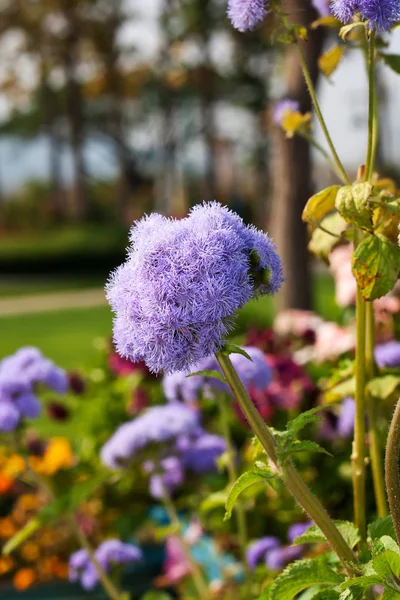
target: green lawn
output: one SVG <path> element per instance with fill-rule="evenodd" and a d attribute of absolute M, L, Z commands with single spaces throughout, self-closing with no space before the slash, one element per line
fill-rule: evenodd
<path fill-rule="evenodd" d="M 0 318 L 0 358 L 13 352 L 22 345 L 36 345 L 47 355 L 64 367 L 71 368 L 86 365 L 94 364 L 96 360 L 96 353 L 95 340 L 101 338 L 111 337 L 111 313 L 107 307 L 98 307 L 90 309 L 77 309 L 37 314 Z M 249 326 L 266 327 L 271 324 L 273 312 L 273 301 L 267 297 L 251 302 L 240 312 L 237 324 L 239 333 L 244 332 Z M 317 277 L 314 284 L 315 294 L 315 308 L 325 319 L 336 320 L 340 319 L 341 310 L 336 306 L 334 299 L 334 289 L 332 279 L 326 275 Z M 85 287 L 80 280 L 75 280 L 75 288 Z M 31 288 L 30 293 L 44 290 L 40 286 Z"/>

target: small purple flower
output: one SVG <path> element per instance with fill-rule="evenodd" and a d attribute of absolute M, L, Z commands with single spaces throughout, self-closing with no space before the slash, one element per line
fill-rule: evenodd
<path fill-rule="evenodd" d="M 333 13 L 341 22 L 346 23 L 350 22 L 359 9 L 359 0 L 332 0 L 331 5 L 331 9 Z"/>
<path fill-rule="evenodd" d="M 254 29 L 256 25 L 263 21 L 268 12 L 269 0 L 228 0 L 228 11 L 227 9 L 228 16 L 231 21 L 233 26 L 238 30 L 242 32 Z"/>
<path fill-rule="evenodd" d="M 266 553 L 276 548 L 280 547 L 281 543 L 277 537 L 269 536 L 260 539 L 252 543 L 247 550 L 247 563 L 251 569 L 255 569 L 258 563 L 264 560 Z"/>
<path fill-rule="evenodd" d="M 105 571 L 109 572 L 112 565 L 119 565 L 134 562 L 139 562 L 142 558 L 142 554 L 139 548 L 130 544 L 125 544 L 117 539 L 110 539 L 102 543 L 97 549 L 94 554 L 96 559 Z M 99 581 L 95 567 L 91 562 L 88 554 L 86 550 L 82 549 L 71 555 L 69 562 L 69 578 L 71 582 L 75 582 L 79 581 L 84 589 L 88 591 L 93 590 Z"/>
<path fill-rule="evenodd" d="M 354 399 L 350 398 L 344 398 L 339 415 L 336 427 L 339 435 L 344 438 L 348 438 L 352 436 L 354 430 L 355 412 L 355 403 Z"/>
<path fill-rule="evenodd" d="M 162 460 L 160 464 L 160 472 L 154 473 L 155 469 L 155 464 L 151 461 L 147 461 L 144 466 L 146 472 L 152 473 L 150 479 L 150 493 L 153 498 L 160 499 L 164 498 L 164 486 L 170 494 L 179 486 L 184 482 L 184 469 L 181 460 L 177 457 L 169 457 Z"/>
<path fill-rule="evenodd" d="M 130 233 L 131 245 L 127 261 L 113 273 L 107 287 L 107 297 L 116 316 L 114 323 L 114 340 L 119 353 L 134 362 L 144 360 L 151 371 L 170 373 L 186 370 L 220 349 L 227 334 L 231 328 L 236 311 L 254 296 L 275 293 L 283 281 L 282 266 L 274 245 L 267 235 L 245 225 L 241 218 L 216 202 L 195 206 L 187 218 L 177 221 L 154 214 L 135 223 Z"/>
<path fill-rule="evenodd" d="M 377 346 L 375 348 L 375 358 L 377 365 L 381 368 L 388 367 L 392 368 L 400 366 L 400 342 L 393 340 Z"/>
<path fill-rule="evenodd" d="M 19 422 L 20 418 L 20 413 L 14 405 L 9 401 L 0 401 L 0 431 L 5 432 L 9 432 L 14 430 L 17 426 Z"/>
<path fill-rule="evenodd" d="M 315 9 L 318 13 L 320 17 L 326 17 L 331 15 L 331 11 L 329 5 L 329 0 L 312 0 L 312 4 Z"/>
<path fill-rule="evenodd" d="M 216 462 L 217 458 L 226 451 L 226 444 L 225 439 L 217 435 L 204 433 L 194 440 L 186 437 L 180 438 L 177 442 L 177 448 L 182 458 L 183 463 L 186 469 L 190 470 L 196 473 L 201 473 L 216 470 L 217 465 Z"/>
<path fill-rule="evenodd" d="M 368 21 L 369 28 L 382 32 L 392 29 L 397 22 L 400 21 L 400 4 L 398 0 L 332 0 L 332 11 L 339 20 L 346 23 L 350 21 L 356 13 L 359 13 L 364 20 Z"/>
<path fill-rule="evenodd" d="M 292 545 L 294 541 L 297 537 L 298 537 L 305 533 L 312 525 L 311 521 L 305 523 L 296 523 L 291 526 L 288 531 L 288 540 Z"/>
<path fill-rule="evenodd" d="M 272 570 L 279 570 L 291 562 L 298 559 L 302 556 L 304 549 L 300 546 L 282 546 L 271 550 L 271 551 L 266 554 L 265 558 L 265 562 L 268 568 Z"/>
<path fill-rule="evenodd" d="M 294 100 L 288 99 L 283 99 L 275 104 L 273 115 L 273 120 L 276 125 L 281 126 L 284 119 L 286 115 L 290 112 L 299 112 L 300 108 L 299 102 Z"/>
<path fill-rule="evenodd" d="M 101 461 L 108 467 L 112 469 L 118 469 L 135 458 L 137 454 L 151 444 L 169 443 L 174 444 L 176 439 L 184 435 L 196 437 L 201 431 L 199 424 L 199 413 L 183 405 L 170 404 L 165 406 L 154 406 L 135 419 L 120 426 L 110 439 L 106 442 L 101 451 Z"/>

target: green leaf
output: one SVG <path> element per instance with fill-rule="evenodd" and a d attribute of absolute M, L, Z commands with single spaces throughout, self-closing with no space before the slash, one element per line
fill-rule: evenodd
<path fill-rule="evenodd" d="M 322 418 L 316 415 L 316 413 L 321 411 L 322 407 L 319 406 L 304 412 L 299 415 L 295 418 L 291 420 L 287 423 L 287 431 L 291 433 L 297 433 L 303 429 L 308 425 L 314 423 L 322 422 L 323 420 Z"/>
<path fill-rule="evenodd" d="M 265 587 L 262 594 L 257 600 L 271 600 L 271 592 L 273 584 L 273 582 L 272 582 Z"/>
<path fill-rule="evenodd" d="M 348 521 L 335 520 L 334 522 L 337 528 L 348 545 L 352 548 L 354 548 L 361 538 L 357 527 L 352 523 Z M 293 543 L 295 545 L 307 543 L 321 543 L 327 541 L 325 536 L 317 526 L 313 525 L 303 534 L 295 539 Z"/>
<path fill-rule="evenodd" d="M 310 587 L 318 584 L 322 584 L 335 586 L 343 582 L 342 576 L 337 573 L 321 560 L 315 559 L 309 559 L 294 562 L 287 567 L 275 580 L 272 587 L 270 598 L 272 600 L 290 600 L 296 597 L 297 594 Z"/>
<path fill-rule="evenodd" d="M 371 523 L 368 527 L 368 536 L 373 540 L 380 538 L 383 536 L 389 536 L 395 540 L 396 536 L 392 517 L 389 514 L 389 516 L 379 519 Z"/>
<path fill-rule="evenodd" d="M 331 589 L 326 589 L 318 591 L 315 595 L 312 596 L 310 600 L 339 600 L 340 594 L 338 591 Z"/>
<path fill-rule="evenodd" d="M 373 585 L 377 585 L 382 583 L 382 578 L 377 575 L 368 575 L 366 576 L 357 577 L 346 581 L 341 585 L 341 589 L 344 590 L 348 588 L 355 587 L 359 587 L 365 589 Z"/>
<path fill-rule="evenodd" d="M 328 451 L 317 443 L 313 441 L 309 440 L 297 440 L 288 445 L 287 452 L 289 454 L 305 452 L 314 452 L 327 454 L 329 456 L 333 456 Z"/>
<path fill-rule="evenodd" d="M 227 380 L 225 378 L 219 371 L 215 370 L 201 370 L 203 371 L 198 371 L 194 373 L 190 374 L 186 376 L 188 378 L 198 376 L 207 377 L 217 379 L 222 382 L 222 383 L 227 384 Z"/>
<path fill-rule="evenodd" d="M 372 184 L 367 182 L 363 183 L 358 183 L 352 186 L 345 186 L 339 189 L 336 199 L 336 208 L 345 221 L 368 231 L 372 231 L 372 211 L 369 205 L 369 200 L 372 196 L 373 190 Z"/>
<path fill-rule="evenodd" d="M 225 355 L 235 354 L 239 354 L 245 357 L 252 362 L 252 359 L 248 353 L 242 348 L 238 346 L 232 344 L 227 344 L 226 342 L 220 352 Z"/>
<path fill-rule="evenodd" d="M 364 600 L 364 590 L 361 588 L 350 588 L 352 589 L 347 589 L 342 592 L 339 598 L 339 600 Z"/>
<path fill-rule="evenodd" d="M 399 593 L 394 590 L 386 588 L 382 596 L 381 600 L 400 600 L 400 593 Z"/>
<path fill-rule="evenodd" d="M 379 399 L 384 400 L 388 398 L 393 394 L 400 383 L 400 377 L 389 374 L 378 378 L 371 379 L 367 385 L 367 391 L 375 398 Z"/>
<path fill-rule="evenodd" d="M 332 404 L 340 401 L 349 396 L 354 396 L 355 392 L 355 377 L 352 377 L 326 390 L 323 397 L 325 404 Z"/>
<path fill-rule="evenodd" d="M 367 234 L 357 248 L 353 256 L 353 273 L 361 289 L 363 297 L 367 300 L 374 300 L 388 293 L 394 286 L 397 280 L 400 267 L 400 248 L 385 237 L 380 234 L 374 235 Z"/>
<path fill-rule="evenodd" d="M 231 517 L 232 511 L 237 500 L 241 493 L 249 487 L 257 483 L 271 479 L 275 475 L 270 471 L 258 469 L 255 471 L 248 471 L 242 474 L 233 485 L 230 491 L 225 505 L 226 511 L 224 520 L 227 520 Z"/>
<path fill-rule="evenodd" d="M 373 558 L 373 565 L 376 573 L 384 578 L 392 578 L 393 573 L 396 577 L 400 577 L 400 555 L 392 550 L 386 550 L 386 551 L 378 555 Z"/>
<path fill-rule="evenodd" d="M 381 53 L 380 55 L 383 59 L 385 64 L 395 72 L 400 75 L 400 55 L 393 54 L 389 54 Z"/>
<path fill-rule="evenodd" d="M 321 191 L 310 198 L 305 207 L 302 216 L 303 221 L 307 222 L 316 227 L 328 213 L 334 210 L 335 204 L 336 196 L 340 188 L 339 184 L 334 186 L 331 186 Z"/>
<path fill-rule="evenodd" d="M 215 492 L 211 494 L 201 502 L 200 507 L 200 511 L 203 515 L 217 508 L 225 507 L 228 497 L 228 493 L 227 489 L 222 491 Z"/>
<path fill-rule="evenodd" d="M 319 225 L 324 229 L 316 228 L 313 232 L 308 247 L 313 254 L 328 263 L 328 256 L 332 249 L 341 241 L 341 237 L 347 227 L 345 220 L 341 217 L 339 213 L 336 212 L 325 217 Z"/>

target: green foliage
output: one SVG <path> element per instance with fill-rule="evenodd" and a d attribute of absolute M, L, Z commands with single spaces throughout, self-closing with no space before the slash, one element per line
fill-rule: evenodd
<path fill-rule="evenodd" d="M 392 54 L 381 53 L 380 55 L 383 59 L 384 63 L 397 74 L 400 74 L 400 55 Z"/>
<path fill-rule="evenodd" d="M 400 383 L 400 377 L 393 375 L 389 374 L 383 376 L 372 379 L 368 382 L 367 387 L 368 392 L 376 399 L 385 400 L 391 396 L 395 392 L 398 387 Z"/>
<path fill-rule="evenodd" d="M 323 421 L 323 418 L 318 416 L 316 413 L 320 412 L 323 409 L 320 407 L 315 407 L 298 415 L 297 417 L 287 422 L 287 431 L 291 434 L 296 434 L 303 429 L 308 425 L 318 423 Z"/>
<path fill-rule="evenodd" d="M 325 589 L 319 591 L 314 595 L 312 596 L 310 600 L 339 600 L 341 594 L 337 591 L 332 589 Z"/>
<path fill-rule="evenodd" d="M 197 371 L 186 376 L 189 377 L 187 378 L 198 376 L 213 378 L 218 380 L 225 384 L 227 384 L 227 382 L 225 378 L 219 371 L 215 370 L 204 370 L 200 371 Z"/>
<path fill-rule="evenodd" d="M 400 269 L 400 250 L 399 246 L 393 243 L 387 238 L 380 234 L 375 235 L 367 234 L 363 239 L 355 251 L 353 258 L 353 273 L 361 289 L 364 298 L 371 301 L 381 297 L 391 291 L 397 281 L 398 273 Z"/>
<path fill-rule="evenodd" d="M 211 511 L 225 506 L 227 502 L 228 498 L 228 492 L 224 490 L 223 491 L 219 491 L 212 493 L 205 498 L 202 502 L 200 506 L 200 513 L 205 515 Z"/>
<path fill-rule="evenodd" d="M 220 352 L 225 355 L 229 356 L 231 354 L 239 354 L 243 356 L 252 362 L 252 359 L 248 353 L 242 348 L 236 345 L 232 344 L 225 343 Z"/>
<path fill-rule="evenodd" d="M 315 227 L 320 223 L 327 214 L 334 210 L 336 197 L 340 186 L 336 185 L 327 188 L 316 194 L 309 199 L 304 209 L 302 216 L 303 221 L 304 221 Z"/>
<path fill-rule="evenodd" d="M 368 526 L 368 535 L 371 540 L 375 540 L 380 538 L 383 536 L 389 536 L 394 539 L 396 538 L 392 516 L 390 515 L 388 516 L 377 520 L 372 523 Z"/>
<path fill-rule="evenodd" d="M 355 225 L 360 228 L 368 231 L 372 231 L 372 212 L 369 203 L 373 193 L 373 185 L 367 182 L 365 183 L 358 183 L 352 186 L 345 186 L 341 188 L 337 194 L 336 201 L 336 207 L 339 213 L 347 223 Z"/>
<path fill-rule="evenodd" d="M 343 582 L 343 577 L 335 571 L 322 559 L 309 559 L 295 562 L 291 564 L 276 578 L 271 587 L 270 596 L 270 600 L 291 600 L 302 591 L 310 587 L 317 585 L 329 585 L 333 587 L 338 585 Z"/>
<path fill-rule="evenodd" d="M 248 488 L 253 485 L 264 481 L 267 482 L 276 477 L 276 475 L 273 471 L 257 462 L 253 469 L 242 474 L 233 485 L 230 491 L 225 505 L 226 511 L 224 520 L 230 519 L 235 504 L 240 495 Z"/>
<path fill-rule="evenodd" d="M 347 227 L 347 223 L 338 212 L 326 216 L 320 223 L 319 226 L 313 232 L 308 247 L 311 253 L 328 263 L 328 256 L 332 249 L 341 241 L 342 235 L 345 231 Z"/>
<path fill-rule="evenodd" d="M 339 521 L 334 521 L 337 528 L 350 548 L 354 548 L 360 540 L 360 535 L 357 527 L 352 523 L 348 521 Z M 295 539 L 293 544 L 316 543 L 327 542 L 326 538 L 319 528 L 314 525 L 308 529 L 305 533 Z"/>

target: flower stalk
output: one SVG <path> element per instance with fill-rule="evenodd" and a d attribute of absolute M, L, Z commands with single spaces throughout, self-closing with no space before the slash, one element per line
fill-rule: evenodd
<path fill-rule="evenodd" d="M 275 441 L 272 433 L 258 412 L 236 372 L 229 357 L 221 353 L 217 353 L 216 356 L 226 379 L 253 431 L 261 443 L 282 479 L 293 496 L 308 515 L 321 530 L 337 555 L 348 573 L 352 574 L 352 568 L 348 563 L 356 562 L 354 554 L 319 501 L 310 491 L 298 474 L 293 464 L 290 460 L 281 465 L 277 454 Z"/>
<path fill-rule="evenodd" d="M 389 431 L 386 449 L 385 469 L 386 487 L 391 514 L 392 516 L 398 543 L 400 544 L 400 472 L 399 467 L 400 445 L 400 400 L 396 406 L 394 414 Z"/>

